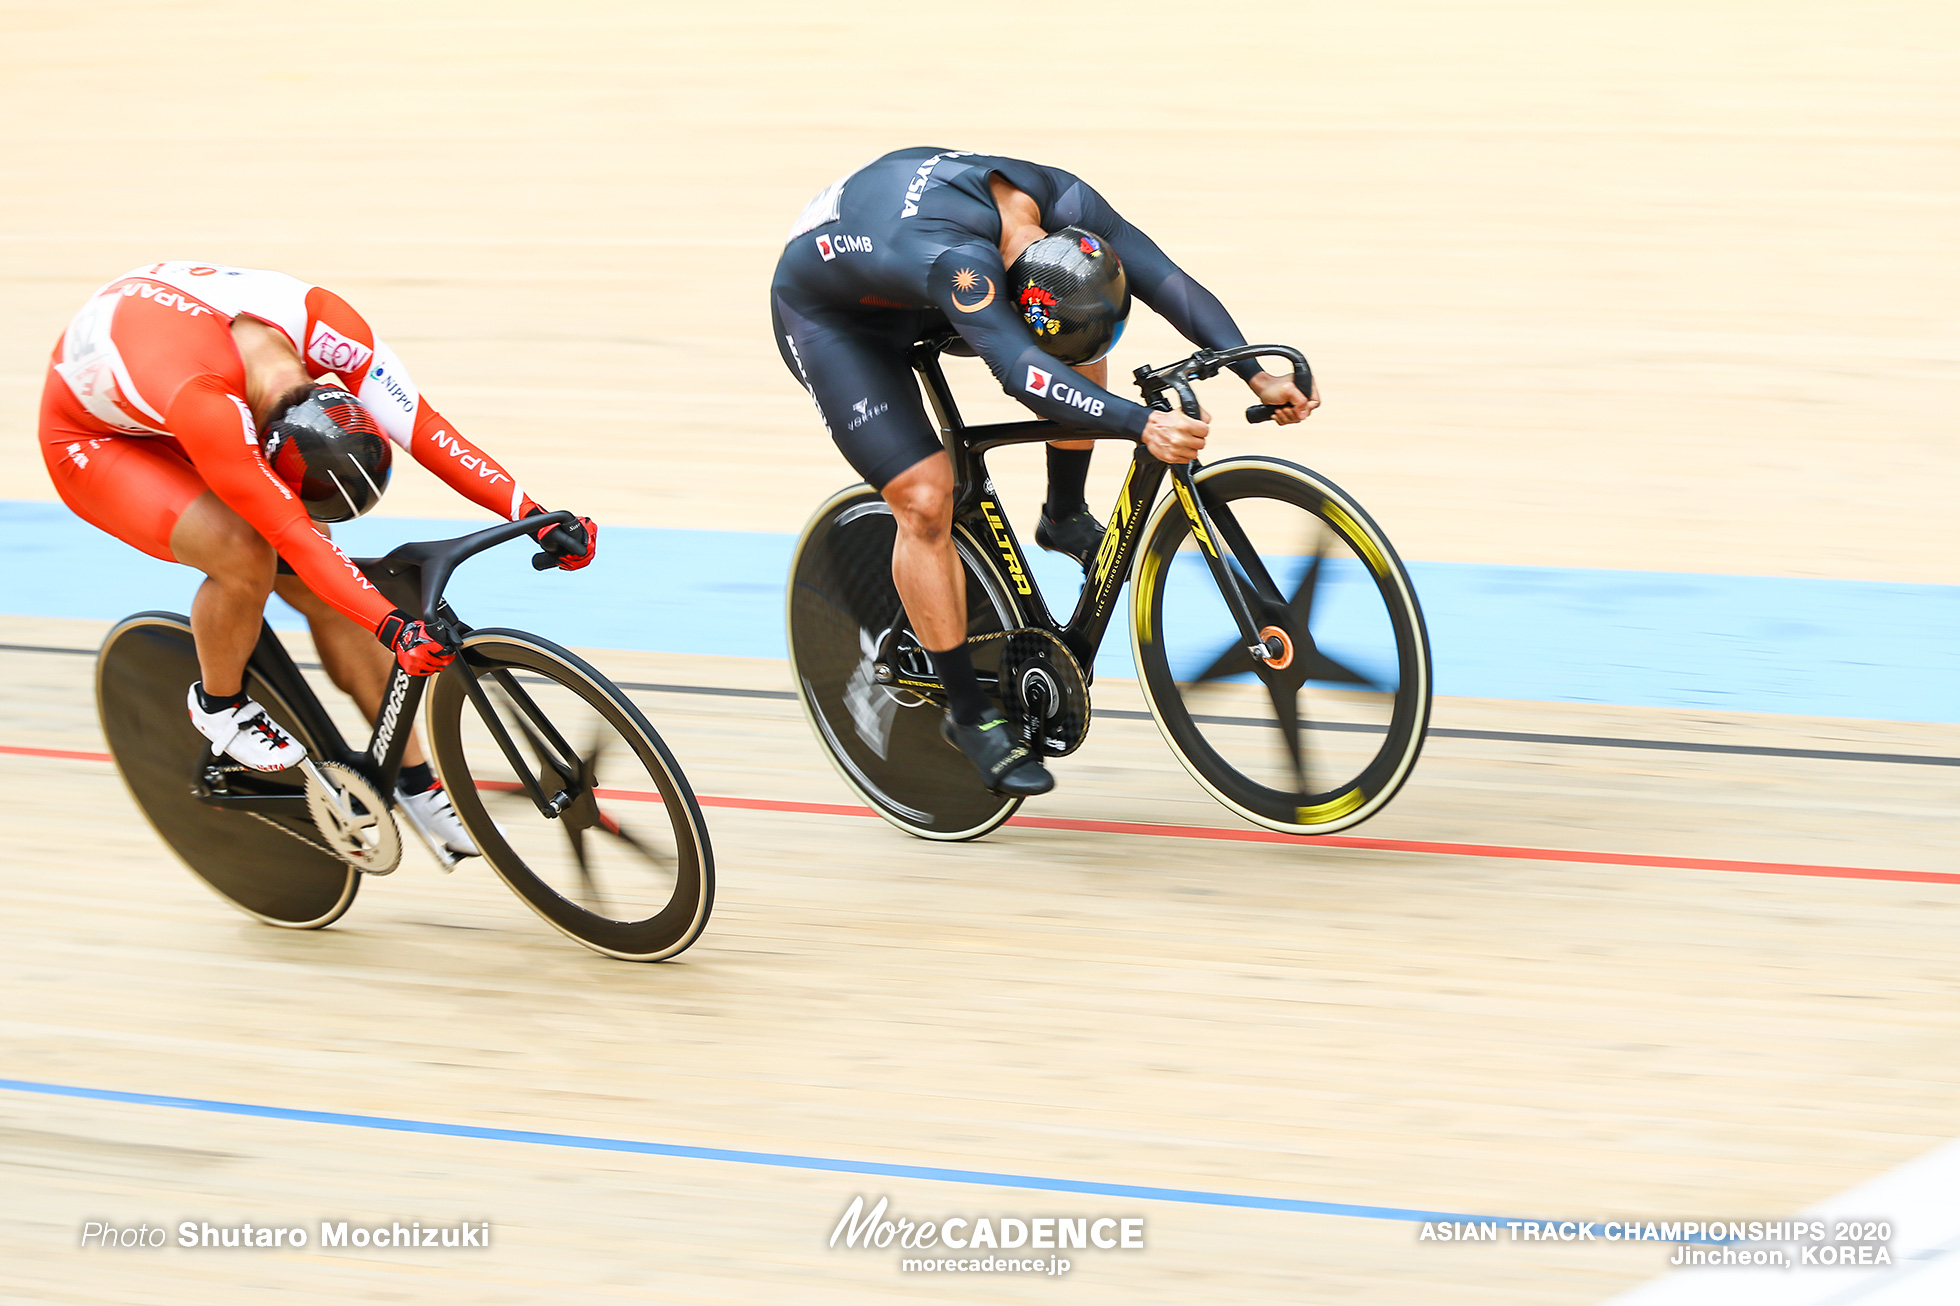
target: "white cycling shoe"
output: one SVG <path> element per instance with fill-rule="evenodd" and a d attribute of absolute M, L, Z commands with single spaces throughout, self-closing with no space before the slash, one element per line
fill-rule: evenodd
<path fill-rule="evenodd" d="M 433 847 L 444 849 L 454 857 L 477 856 L 480 852 L 461 823 L 447 794 L 439 783 L 430 789 L 418 794 L 409 794 L 397 788 L 398 810 L 404 814 L 422 837 Z"/>
<path fill-rule="evenodd" d="M 240 705 L 215 712 L 204 712 L 199 701 L 199 685 L 194 683 L 187 695 L 189 717 L 195 728 L 211 742 L 213 755 L 227 755 L 244 766 L 263 772 L 280 771 L 299 764 L 307 756 L 304 747 L 282 728 L 272 721 L 262 707 L 248 697 Z"/>

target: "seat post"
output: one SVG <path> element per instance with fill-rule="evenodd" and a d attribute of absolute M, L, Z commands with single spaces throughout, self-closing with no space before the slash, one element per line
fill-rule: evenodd
<path fill-rule="evenodd" d="M 941 355 L 954 336 L 942 335 L 918 342 L 912 353 L 912 366 L 918 374 L 940 430 L 942 441 L 950 457 L 955 480 L 956 511 L 969 500 L 984 477 L 983 469 L 969 447 L 966 438 L 967 427 L 960 414 L 942 366 Z"/>

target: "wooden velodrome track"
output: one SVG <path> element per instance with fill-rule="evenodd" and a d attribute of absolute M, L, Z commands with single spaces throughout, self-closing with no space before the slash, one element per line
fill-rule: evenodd
<path fill-rule="evenodd" d="M 30 438 L 46 348 L 89 288 L 138 261 L 183 255 L 287 270 L 344 292 L 400 347 L 427 393 L 550 502 L 623 524 L 789 531 L 845 472 L 770 347 L 763 287 L 787 222 L 813 191 L 886 147 L 928 141 L 1054 159 L 1094 179 L 1265 337 L 1301 343 L 1319 366 L 1329 404 L 1304 436 L 1222 425 L 1221 449 L 1287 448 L 1357 492 L 1411 558 L 1955 583 L 1952 465 L 1960 19 L 1942 5 L 1309 4 L 1257 15 L 1140 4 L 1048 27 L 1049 8 L 340 4 L 326 8 L 0 1 L 0 467 L 10 498 L 52 498 Z M 0 650 L 0 820 L 7 836 L 0 1077 L 14 1081 L 717 1149 L 1387 1208 L 1555 1218 L 1774 1217 L 1843 1190 L 1958 1134 L 1953 767 L 1775 754 L 1774 749 L 1953 758 L 1956 727 L 1446 699 L 1417 778 L 1357 849 L 1011 825 L 978 845 L 928 846 L 861 817 L 779 808 L 851 802 L 784 700 L 639 692 L 701 793 L 738 801 L 710 808 L 723 885 L 709 934 L 677 964 L 635 968 L 589 955 L 549 932 L 479 868 L 446 879 L 413 860 L 323 934 L 272 932 L 224 909 L 164 852 L 101 761 L 86 656 L 100 623 L 5 617 Z M 0 1299 L 37 1302 L 480 1301 L 1591 1302 L 1661 1271 L 1665 1247 L 1418 1244 L 1409 1222 L 553 1146 L 0 1091 Z M 1066 1280 L 899 1273 L 896 1255 L 826 1249 L 837 1216 L 859 1192 L 918 1215 L 1144 1215 L 1147 1250 L 1084 1254 Z M 1230 828 L 1142 721 L 1107 719 L 1032 816 Z M 81 1251 L 83 1225 L 490 1220 L 490 1251 Z M 783 664 L 597 651 L 621 681 L 783 690 Z M 1759 752 L 1655 751 L 1476 737 L 1481 731 L 1744 745 Z M 434 480 L 404 467 L 387 511 L 458 516 Z M 1629 854 L 1619 864 L 1464 853 L 1462 844 Z M 1162 327 L 1139 323 L 1117 364 L 1173 357 Z M 1927 880 L 1791 874 L 1771 862 L 1930 873 Z M 1009 501 L 1033 503 L 1033 459 L 1002 478 Z"/>

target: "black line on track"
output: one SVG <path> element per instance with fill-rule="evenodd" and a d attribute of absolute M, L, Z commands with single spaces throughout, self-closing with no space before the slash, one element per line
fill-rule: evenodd
<path fill-rule="evenodd" d="M 1960 757 L 1727 744 L 1614 737 L 1431 727 L 1426 734 L 1433 737 L 1512 743 L 1534 743 L 1569 746 L 1907 765 L 1960 767 Z M 794 691 L 615 681 L 621 689 L 647 692 L 773 700 L 794 700 Z M 94 656 L 96 649 L 0 643 L 0 652 L 16 652 Z M 1271 728 L 1277 723 L 1259 718 L 1199 716 L 1193 718 L 1198 723 Z M 1383 728 L 1351 723 L 1310 723 L 1309 728 L 1336 732 L 1383 733 Z M 1094 709 L 1094 715 L 1123 720 L 1151 720 L 1148 712 L 1117 709 Z M 319 664 L 299 663 L 300 668 L 320 670 Z"/>

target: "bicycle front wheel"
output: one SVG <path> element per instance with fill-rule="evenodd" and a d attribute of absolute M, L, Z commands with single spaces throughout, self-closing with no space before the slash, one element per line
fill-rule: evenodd
<path fill-rule="evenodd" d="M 1164 498 L 1147 529 L 1132 588 L 1132 635 L 1141 684 L 1162 733 L 1189 773 L 1227 807 L 1263 827 L 1298 834 L 1325 834 L 1352 827 L 1383 809 L 1410 775 L 1423 743 L 1433 694 L 1430 652 L 1421 610 L 1405 569 L 1379 528 L 1340 487 L 1305 468 L 1277 459 L 1244 457 L 1205 467 L 1194 478 L 1262 633 L 1282 645 L 1282 656 L 1266 663 L 1253 659 L 1176 497 Z"/>
<path fill-rule="evenodd" d="M 518 631 L 484 628 L 465 637 L 456 665 L 438 677 L 429 698 L 429 728 L 436 763 L 459 817 L 494 871 L 543 919 L 569 937 L 608 956 L 635 961 L 660 961 L 682 952 L 700 936 L 711 912 L 714 887 L 712 853 L 700 808 L 679 766 L 639 709 L 594 667 L 553 643 Z"/>

